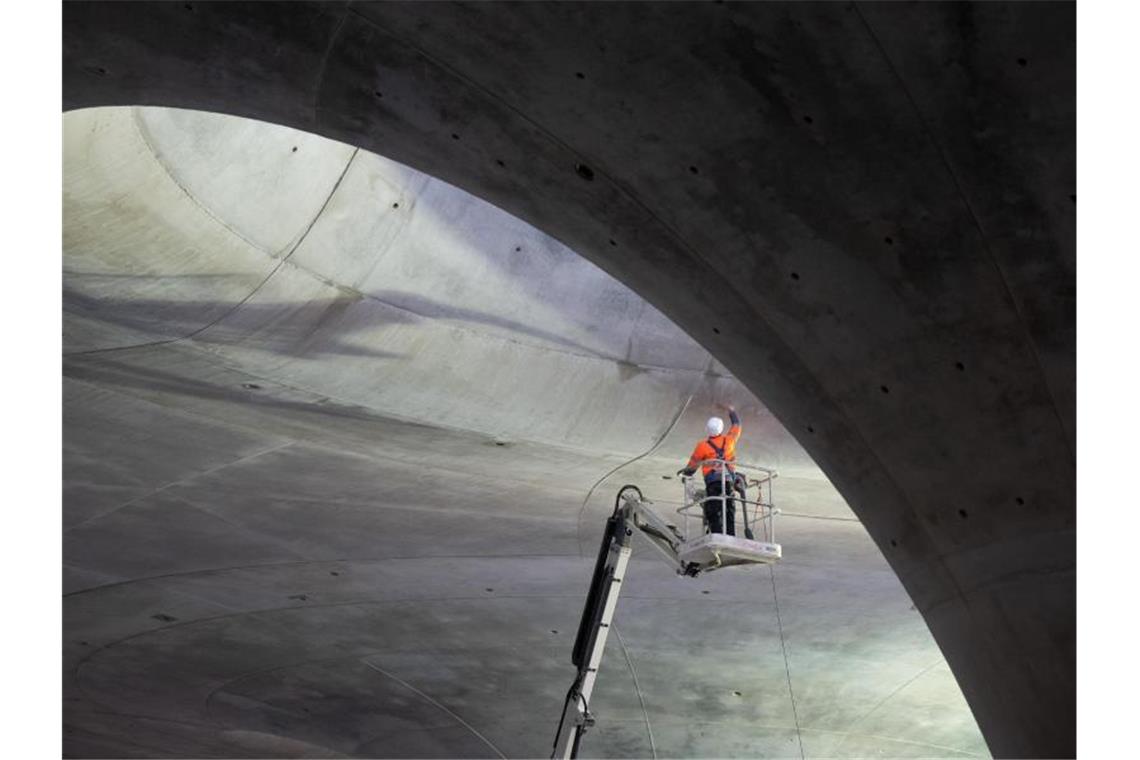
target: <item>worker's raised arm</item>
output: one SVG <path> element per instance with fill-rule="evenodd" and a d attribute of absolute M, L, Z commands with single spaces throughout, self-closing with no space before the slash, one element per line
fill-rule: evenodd
<path fill-rule="evenodd" d="M 727 434 L 728 438 L 734 441 L 738 439 L 742 432 L 741 421 L 735 409 L 731 407 L 728 408 L 731 426 Z"/>

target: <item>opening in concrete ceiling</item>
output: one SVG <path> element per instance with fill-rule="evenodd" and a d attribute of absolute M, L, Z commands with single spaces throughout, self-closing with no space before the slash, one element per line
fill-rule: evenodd
<path fill-rule="evenodd" d="M 699 592 L 650 552 L 634 554 L 630 597 L 614 622 L 622 642 L 610 652 L 598 704 L 641 691 L 654 697 L 600 716 L 593 750 L 603 755 L 621 748 L 687 755 L 809 751 L 841 756 L 910 749 L 985 754 L 985 745 L 948 667 L 894 574 L 839 494 L 774 416 L 703 348 L 636 294 L 560 242 L 459 189 L 385 158 L 306 133 L 231 117 L 171 109 L 115 108 L 65 114 L 64 240 L 66 658 L 72 666 L 66 722 L 76 736 L 97 730 L 103 747 L 193 754 L 267 752 L 269 746 L 370 755 L 377 734 L 402 756 L 424 755 L 423 730 L 436 725 L 444 755 L 545 755 L 569 674 L 569 650 L 550 635 L 574 627 L 598 542 L 618 487 L 632 481 L 665 510 L 683 495 L 676 475 L 720 404 L 733 405 L 744 422 L 739 458 L 774 468 L 786 560 L 775 570 L 756 567 L 711 576 Z M 695 693 L 729 693 L 734 705 L 675 713 Z M 141 714 L 157 716 L 155 726 L 114 722 Z M 76 738 L 75 755 L 94 749 Z M 693 726 L 717 726 L 705 739 Z"/>

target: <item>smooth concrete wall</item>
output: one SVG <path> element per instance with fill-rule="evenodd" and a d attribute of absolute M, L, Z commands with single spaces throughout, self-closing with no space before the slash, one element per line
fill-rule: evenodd
<path fill-rule="evenodd" d="M 507 441 L 540 441 L 632 457 L 650 451 L 684 461 L 692 444 L 662 440 L 664 433 L 684 420 L 683 429 L 700 431 L 715 402 L 737 404 L 749 431 L 740 455 L 786 472 L 823 477 L 798 444 L 761 403 L 693 341 L 652 307 L 594 265 L 515 218 L 457 189 L 383 158 L 289 129 L 204 113 L 161 109 L 89 109 L 69 114 L 65 124 L 65 354 L 92 354 L 175 340 L 196 345 L 231 363 L 295 386 L 393 417 L 486 434 Z"/>
<path fill-rule="evenodd" d="M 915 601 L 956 674 L 993 751 L 999 755 L 1066 756 L 1075 752 L 1075 80 L 1074 5 L 1065 3 L 633 5 L 243 4 L 73 5 L 64 8 L 64 109 L 101 105 L 163 105 L 233 113 L 311 131 L 381 154 L 454 184 L 520 217 L 596 263 L 652 303 L 717 357 L 783 421 L 850 503 Z"/>

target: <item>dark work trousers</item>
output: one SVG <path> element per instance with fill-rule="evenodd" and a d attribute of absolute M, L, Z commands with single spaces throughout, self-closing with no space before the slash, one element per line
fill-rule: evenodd
<path fill-rule="evenodd" d="M 706 495 L 710 499 L 703 504 L 704 515 L 707 521 L 710 533 L 724 533 L 735 536 L 735 501 L 729 497 L 723 505 L 725 520 L 727 524 L 727 530 L 721 525 L 722 509 L 722 499 L 713 497 L 720 497 L 722 493 L 722 482 L 719 473 L 712 473 L 705 479 Z M 733 481 L 730 475 L 726 480 L 725 484 L 728 494 L 732 494 L 733 488 Z"/>

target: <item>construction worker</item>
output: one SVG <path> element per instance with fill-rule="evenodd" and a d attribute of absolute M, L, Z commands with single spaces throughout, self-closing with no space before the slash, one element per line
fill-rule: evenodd
<path fill-rule="evenodd" d="M 697 444 L 687 465 L 679 473 L 692 476 L 699 465 L 702 469 L 706 488 L 706 500 L 703 507 L 705 517 L 710 533 L 724 533 L 735 536 L 735 501 L 730 497 L 736 484 L 736 474 L 732 465 L 707 460 L 721 460 L 726 463 L 734 462 L 736 457 L 735 450 L 742 431 L 739 417 L 733 407 L 727 406 L 731 425 L 729 431 L 724 434 L 724 421 L 719 417 L 711 417 L 707 422 L 708 437 Z"/>

